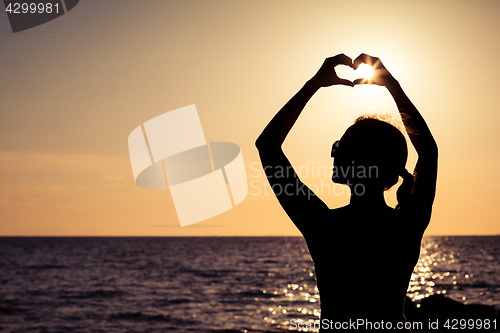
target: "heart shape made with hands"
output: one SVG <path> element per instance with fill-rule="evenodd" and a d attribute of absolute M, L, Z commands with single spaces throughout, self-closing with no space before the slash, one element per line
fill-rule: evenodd
<path fill-rule="evenodd" d="M 372 67 L 364 63 L 359 65 L 359 67 L 355 70 L 348 66 L 344 65 L 340 65 L 335 67 L 335 71 L 339 78 L 346 79 L 352 82 L 357 79 L 369 79 L 373 77 L 374 71 Z"/>

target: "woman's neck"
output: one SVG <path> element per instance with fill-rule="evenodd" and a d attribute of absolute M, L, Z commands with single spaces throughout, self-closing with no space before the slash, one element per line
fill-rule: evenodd
<path fill-rule="evenodd" d="M 373 207 L 387 207 L 384 196 L 384 189 L 369 187 L 362 184 L 358 184 L 354 186 L 349 186 L 351 191 L 350 206 L 355 207 L 366 207 L 364 208 Z"/>

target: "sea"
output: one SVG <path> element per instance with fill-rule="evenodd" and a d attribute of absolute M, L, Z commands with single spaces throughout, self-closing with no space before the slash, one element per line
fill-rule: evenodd
<path fill-rule="evenodd" d="M 107 332 L 265 332 L 318 331 L 292 328 L 289 323 L 294 319 L 304 322 L 320 319 L 319 300 L 313 265 L 303 237 L 1 237 L 0 242 L 0 332 Z M 442 294 L 451 299 L 467 304 L 484 304 L 500 309 L 500 236 L 428 236 L 423 239 L 420 260 L 416 266 L 408 290 L 408 295 L 417 306 L 424 299 L 434 294 Z M 384 291 L 376 285 L 368 286 L 363 306 L 376 306 L 377 299 L 384 297 Z M 384 260 L 391 260 L 391 254 L 379 253 Z M 366 273 L 369 285 L 370 275 L 381 273 L 375 271 Z"/>

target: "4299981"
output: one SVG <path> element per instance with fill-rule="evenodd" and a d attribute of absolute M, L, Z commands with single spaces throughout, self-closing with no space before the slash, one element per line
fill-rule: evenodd
<path fill-rule="evenodd" d="M 59 13 L 59 3 L 55 3 L 53 4 L 49 2 L 45 3 L 39 2 L 41 3 L 9 3 L 6 8 L 6 12 L 13 14 L 17 14 L 30 13 L 32 14 L 37 13 L 41 14 L 45 13 L 49 14 L 54 12 L 55 13 Z"/>
<path fill-rule="evenodd" d="M 497 319 L 492 320 L 488 319 L 447 319 L 443 326 L 445 328 L 451 330 L 462 330 L 466 329 L 475 330 L 481 329 L 490 330 L 497 330 Z"/>

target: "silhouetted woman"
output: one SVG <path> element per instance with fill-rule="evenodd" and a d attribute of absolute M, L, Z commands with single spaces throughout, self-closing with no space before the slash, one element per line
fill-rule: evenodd
<path fill-rule="evenodd" d="M 362 54 L 353 61 L 345 55 L 341 54 L 325 60 L 321 68 L 285 106 L 275 116 L 257 139 L 256 143 L 266 175 L 282 207 L 303 235 L 314 263 L 320 299 L 321 312 L 320 331 L 341 325 L 345 329 L 376 331 L 374 326 L 369 327 L 368 322 L 381 328 L 389 328 L 389 321 L 393 332 L 405 321 L 403 309 L 408 286 L 414 267 L 418 260 L 422 236 L 430 220 L 436 185 L 438 151 L 437 146 L 423 118 L 403 91 L 398 82 L 377 58 Z M 358 84 L 373 84 L 386 87 L 395 101 L 410 139 L 418 154 L 418 159 L 413 176 L 405 168 L 407 157 L 407 145 L 403 134 L 394 126 L 376 119 L 358 119 L 332 147 L 333 167 L 332 181 L 349 186 L 351 193 L 350 203 L 345 207 L 331 209 L 299 180 L 282 149 L 283 142 L 308 101 L 320 88 L 335 85 L 354 86 Z M 352 82 L 338 77 L 334 68 L 338 65 L 346 65 L 356 69 L 362 63 L 370 64 L 374 69 L 375 73 L 371 80 L 359 79 Z M 400 176 L 404 180 L 397 192 L 398 205 L 394 209 L 386 205 L 383 192 L 398 182 Z M 352 322 L 361 324 L 353 327 Z"/>

